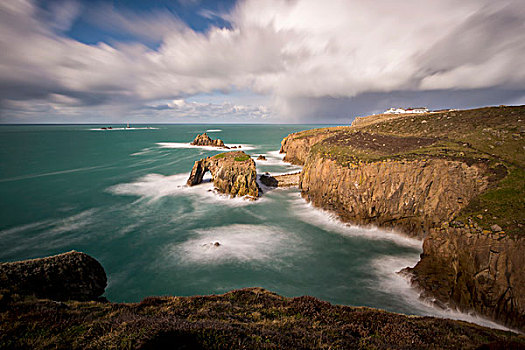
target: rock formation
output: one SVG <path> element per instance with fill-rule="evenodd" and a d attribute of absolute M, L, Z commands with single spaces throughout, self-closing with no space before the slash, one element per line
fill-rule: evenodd
<path fill-rule="evenodd" d="M 285 159 L 296 164 L 304 164 L 299 183 L 303 196 L 317 206 L 336 212 L 344 221 L 395 228 L 411 236 L 424 237 L 423 253 L 420 261 L 414 268 L 405 270 L 416 287 L 422 289 L 422 295 L 465 311 L 473 310 L 510 326 L 525 330 L 525 254 L 525 209 L 523 179 L 525 175 L 525 155 L 522 149 L 523 136 L 516 132 L 525 118 L 525 107 L 499 107 L 474 110 L 435 113 L 423 116 L 376 116 L 361 119 L 350 127 L 327 128 L 291 134 L 282 141 L 281 152 L 287 153 Z"/>
<path fill-rule="evenodd" d="M 293 187 L 299 185 L 299 177 L 300 173 L 286 174 L 273 176 L 268 173 L 261 175 L 260 180 L 265 186 L 272 187 Z"/>
<path fill-rule="evenodd" d="M 236 151 L 232 152 L 228 152 L 205 158 L 195 162 L 187 182 L 190 187 L 201 183 L 204 176 L 208 170 L 211 174 L 214 185 L 219 192 L 231 195 L 232 197 L 239 196 L 248 196 L 252 198 L 258 198 L 260 190 L 256 182 L 257 176 L 255 163 L 251 157 L 242 151 Z"/>
<path fill-rule="evenodd" d="M 228 149 L 229 147 L 225 146 L 224 142 L 220 139 L 213 140 L 205 133 L 196 136 L 195 139 L 189 144 L 196 146 L 208 146 L 222 148 Z"/>
<path fill-rule="evenodd" d="M 267 160 L 265 156 L 263 155 L 259 155 L 257 158 L 257 160 L 262 160 L 266 161 Z"/>
<path fill-rule="evenodd" d="M 103 294 L 107 283 L 105 271 L 98 261 L 86 254 L 80 252 L 72 251 L 67 253 L 50 257 L 0 264 L 0 293 L 5 294 L 33 295 L 39 298 L 45 298 L 59 301 L 64 300 L 95 300 Z"/>

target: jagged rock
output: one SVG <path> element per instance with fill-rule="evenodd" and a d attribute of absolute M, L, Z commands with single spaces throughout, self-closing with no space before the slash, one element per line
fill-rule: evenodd
<path fill-rule="evenodd" d="M 220 139 L 213 140 L 205 133 L 197 135 L 193 142 L 189 143 L 192 145 L 199 146 L 209 146 L 228 149 L 229 147 L 225 146 L 224 142 Z"/>
<path fill-rule="evenodd" d="M 255 163 L 251 157 L 242 151 L 237 151 L 233 152 L 228 152 L 205 158 L 195 162 L 187 182 L 190 187 L 201 183 L 205 173 L 209 171 L 212 175 L 214 186 L 219 192 L 229 194 L 233 197 L 238 196 L 248 196 L 254 198 L 258 198 L 260 190 L 256 181 L 256 167 Z"/>
<path fill-rule="evenodd" d="M 267 160 L 265 156 L 263 155 L 259 155 L 257 158 L 257 160 L 262 160 L 266 161 Z"/>
<path fill-rule="evenodd" d="M 502 231 L 502 229 L 499 225 L 495 224 L 494 223 L 491 227 L 491 229 L 493 232 L 497 232 Z"/>
<path fill-rule="evenodd" d="M 101 296 L 104 292 L 107 282 L 105 271 L 99 262 L 85 253 L 73 251 L 49 257 L 0 264 L 0 289 L 10 294 L 33 295 L 39 298 L 44 298 L 61 301 L 66 300 L 94 300 Z"/>

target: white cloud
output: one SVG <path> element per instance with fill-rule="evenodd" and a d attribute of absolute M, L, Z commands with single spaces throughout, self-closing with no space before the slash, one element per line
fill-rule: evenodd
<path fill-rule="evenodd" d="M 80 108 L 103 105 L 136 107 L 164 99 L 171 99 L 176 108 L 198 108 L 194 103 L 178 105 L 181 97 L 210 92 L 244 89 L 273 96 L 274 108 L 284 115 L 298 114 L 287 101 L 297 98 L 350 97 L 365 93 L 413 90 L 500 88 L 525 90 L 525 72 L 522 68 L 522 59 L 525 55 L 525 7 L 521 1 L 464 0 L 390 1 L 247 0 L 238 4 L 232 12 L 222 16 L 231 23 L 231 29 L 213 27 L 206 33 L 195 32 L 178 19 L 161 13 L 143 15 L 100 9 L 91 10 L 89 18 L 99 25 L 130 33 L 138 38 L 159 40 L 160 46 L 154 50 L 138 43 L 120 43 L 87 45 L 66 37 L 55 31 L 70 26 L 79 8 L 74 3 L 54 14 L 62 19 L 56 27 L 43 20 L 35 4 L 28 0 L 0 1 L 0 108 L 12 107 L 14 101 L 28 100 Z M 251 109 L 231 105 L 232 113 L 256 113 Z"/>

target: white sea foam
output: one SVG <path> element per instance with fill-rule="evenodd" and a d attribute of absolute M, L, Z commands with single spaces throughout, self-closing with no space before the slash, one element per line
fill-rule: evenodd
<path fill-rule="evenodd" d="M 419 261 L 419 254 L 411 254 L 396 257 L 392 256 L 386 256 L 375 259 L 372 263 L 372 268 L 375 270 L 379 280 L 379 287 L 385 292 L 397 297 L 402 298 L 404 302 L 422 314 L 443 318 L 447 318 L 461 320 L 481 325 L 487 327 L 506 330 L 512 330 L 504 326 L 482 317 L 473 312 L 471 313 L 463 313 L 453 309 L 442 309 L 434 306 L 428 301 L 421 299 L 417 290 L 409 285 L 409 281 L 403 276 L 395 273 L 408 266 L 413 266 Z"/>
<path fill-rule="evenodd" d="M 222 129 L 207 129 L 206 132 L 222 132 Z"/>
<path fill-rule="evenodd" d="M 128 128 L 124 127 L 113 127 L 115 128 L 107 129 L 109 128 L 104 129 L 100 128 L 92 128 L 88 130 L 95 131 L 124 131 L 143 130 L 157 130 L 160 128 L 150 127 L 132 127 Z"/>
<path fill-rule="evenodd" d="M 293 213 L 298 216 L 301 220 L 331 232 L 335 232 L 347 236 L 358 237 L 363 237 L 374 240 L 388 240 L 402 246 L 406 246 L 421 249 L 422 247 L 422 241 L 417 239 L 408 237 L 390 230 L 375 228 L 366 228 L 347 224 L 343 222 L 332 213 L 315 207 L 311 204 L 302 199 L 298 193 L 291 193 L 290 195 L 295 197 L 291 203 L 294 208 Z"/>
<path fill-rule="evenodd" d="M 108 191 L 117 195 L 127 195 L 138 196 L 151 201 L 155 201 L 161 198 L 169 196 L 198 196 L 200 200 L 207 202 L 219 202 L 222 204 L 230 206 L 239 206 L 253 204 L 262 201 L 263 197 L 257 201 L 251 201 L 242 197 L 231 198 L 227 195 L 221 194 L 214 190 L 213 184 L 209 182 L 210 176 L 206 173 L 201 184 L 194 186 L 187 186 L 186 183 L 190 173 L 177 174 L 166 176 L 159 174 L 149 174 L 140 178 L 133 182 L 120 184 L 110 187 Z"/>
<path fill-rule="evenodd" d="M 272 226 L 264 225 L 235 224 L 226 226 L 215 227 L 193 231 L 196 237 L 180 244 L 175 245 L 171 249 L 171 255 L 183 263 L 200 264 L 213 264 L 229 262 L 253 262 L 270 261 L 274 264 L 284 262 L 286 256 L 294 253 L 293 246 L 298 246 L 292 243 L 295 237 L 290 233 L 284 231 Z M 220 244 L 218 246 L 214 245 L 216 241 Z"/>
<path fill-rule="evenodd" d="M 290 164 L 290 163 L 283 161 L 284 155 L 279 153 L 279 151 L 271 151 L 263 154 L 267 159 L 258 161 L 256 159 L 259 154 L 254 155 L 253 157 L 256 161 L 258 169 L 262 167 L 272 169 L 277 167 L 284 170 L 276 172 L 270 171 L 273 176 L 281 175 L 291 173 L 298 172 L 302 170 L 302 166 Z"/>
<path fill-rule="evenodd" d="M 247 150 L 251 150 L 255 148 L 253 145 L 245 144 L 226 144 L 226 146 L 231 147 L 236 147 L 238 148 L 228 149 L 209 146 L 200 146 L 190 145 L 189 143 L 167 142 L 161 142 L 156 144 L 161 148 L 170 149 L 192 149 L 190 148 L 208 150 L 225 152 L 230 151 L 236 151 L 241 150 L 245 151 Z"/>
<path fill-rule="evenodd" d="M 54 248 L 71 245 L 73 242 L 77 242 L 83 239 L 83 235 L 79 234 L 81 229 L 86 228 L 94 222 L 93 216 L 97 210 L 89 209 L 68 217 L 51 220 L 47 220 L 24 225 L 0 231 L 0 237 L 6 239 L 23 235 L 24 244 L 13 246 L 5 251 L 10 254 L 25 249 L 31 249 L 36 247 L 39 249 Z M 69 233 L 66 235 L 63 233 Z"/>
<path fill-rule="evenodd" d="M 64 170 L 46 173 L 36 174 L 26 175 L 14 177 L 10 178 L 0 179 L 0 182 L 5 182 L 16 181 L 20 180 L 36 178 L 50 176 L 65 174 L 70 173 L 80 172 L 92 170 L 97 169 L 101 169 L 103 168 L 108 169 L 111 167 L 99 166 L 95 166 L 91 167 L 87 167 Z"/>

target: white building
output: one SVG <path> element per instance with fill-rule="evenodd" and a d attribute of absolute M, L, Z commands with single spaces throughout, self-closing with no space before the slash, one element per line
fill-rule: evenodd
<path fill-rule="evenodd" d="M 428 108 L 421 107 L 415 108 L 406 108 L 408 109 L 400 108 L 395 108 L 393 107 L 384 112 L 384 114 L 403 114 L 422 113 L 426 113 L 429 111 Z"/>

